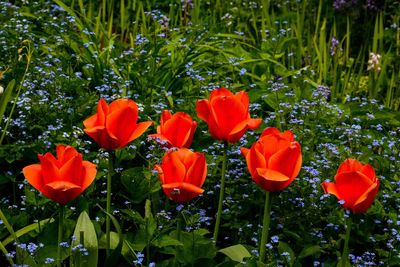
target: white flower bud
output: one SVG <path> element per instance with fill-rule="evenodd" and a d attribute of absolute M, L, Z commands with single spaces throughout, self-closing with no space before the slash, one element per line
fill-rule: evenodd
<path fill-rule="evenodd" d="M 0 84 L 0 95 L 3 94 L 4 90 L 4 89 Z"/>

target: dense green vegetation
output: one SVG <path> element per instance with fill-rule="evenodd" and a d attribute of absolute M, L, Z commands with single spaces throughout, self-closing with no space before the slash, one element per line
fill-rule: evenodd
<path fill-rule="evenodd" d="M 67 204 L 64 212 L 62 257 L 66 266 L 91 266 L 95 257 L 101 266 L 335 266 L 342 254 L 345 237 L 344 217 L 349 216 L 334 196 L 325 195 L 320 183 L 333 179 L 340 164 L 347 158 L 355 158 L 374 167 L 380 183 L 378 195 L 367 213 L 353 215 L 349 261 L 352 266 L 398 266 L 400 262 L 400 181 L 398 171 L 400 167 L 400 7 L 399 1 L 298 1 L 188 0 L 154 1 L 37 0 L 33 1 L 0 1 L 0 81 L 3 91 L 0 95 L 0 266 L 56 266 L 58 245 L 57 236 L 59 205 L 44 197 L 26 181 L 21 171 L 27 165 L 38 163 L 37 154 L 55 153 L 57 143 L 70 145 L 83 154 L 83 158 L 97 165 L 97 178 L 82 195 Z M 146 136 L 155 132 L 163 109 L 187 112 L 198 124 L 191 148 L 205 154 L 208 170 L 203 194 L 186 203 L 178 204 L 164 196 L 155 167 L 166 152 Z M 240 148 L 251 146 L 267 126 L 291 130 L 302 147 L 303 161 L 301 172 L 291 185 L 279 193 L 274 193 L 265 264 L 258 261 L 263 217 L 265 192 L 252 181 Z M 212 240 L 218 201 L 224 144 L 212 138 L 205 123 L 196 114 L 196 100 L 208 99 L 212 89 L 227 87 L 233 92 L 246 91 L 249 95 L 251 117 L 264 119 L 256 131 L 248 131 L 240 141 L 229 146 L 224 200 L 218 243 Z M 109 152 L 100 148 L 83 130 L 83 121 L 95 113 L 100 97 L 109 102 L 121 98 L 131 98 L 139 105 L 139 121 L 154 121 L 149 130 L 124 148 L 115 151 L 111 204 L 112 214 L 105 214 Z M 111 255 L 106 255 L 106 217 L 111 218 Z M 84 238 L 93 242 L 82 247 L 75 239 L 81 230 L 85 233 Z M 177 223 L 184 229 L 177 238 Z"/>

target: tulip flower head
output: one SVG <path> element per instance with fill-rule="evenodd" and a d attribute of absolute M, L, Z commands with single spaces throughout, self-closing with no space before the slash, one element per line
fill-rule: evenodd
<path fill-rule="evenodd" d="M 211 135 L 215 139 L 232 143 L 239 141 L 240 139 L 248 129 L 257 129 L 261 123 L 261 119 L 251 119 L 249 112 L 249 101 L 248 94 L 244 91 L 240 91 L 234 95 L 232 92 L 225 88 L 212 90 L 209 100 L 204 99 L 196 102 L 196 110 L 198 117 L 207 123 Z"/>
<path fill-rule="evenodd" d="M 343 208 L 351 210 L 354 213 L 362 213 L 366 212 L 373 202 L 378 192 L 380 182 L 376 177 L 373 167 L 368 164 L 363 164 L 355 159 L 347 159 L 340 165 L 334 178 L 336 182 L 325 182 L 321 184 L 325 192 L 326 193 L 335 195 L 341 203 Z"/>
<path fill-rule="evenodd" d="M 180 203 L 188 201 L 201 194 L 205 191 L 201 187 L 205 180 L 207 173 L 207 169 L 205 157 L 203 153 L 195 152 L 185 148 L 183 148 L 176 150 L 169 150 L 162 159 L 161 165 L 156 165 L 155 168 L 160 175 L 160 179 L 164 193 L 172 200 Z"/>
<path fill-rule="evenodd" d="M 45 196 L 50 199 L 62 205 L 64 205 L 77 197 L 94 181 L 96 174 L 96 165 L 87 161 L 83 161 L 82 154 L 78 153 L 72 146 L 58 145 L 56 149 L 56 158 L 51 153 L 47 153 L 44 155 L 37 155 L 41 164 L 34 164 L 23 168 L 23 173 L 28 182 Z"/>
<path fill-rule="evenodd" d="M 117 149 L 125 147 L 130 142 L 142 135 L 153 122 L 148 121 L 137 123 L 138 117 L 138 108 L 136 103 L 130 99 L 120 99 L 113 101 L 109 106 L 102 97 L 97 105 L 97 113 L 86 119 L 83 123 L 85 127 L 84 131 L 102 147 L 109 150 Z"/>
<path fill-rule="evenodd" d="M 160 139 L 160 141 L 165 143 L 165 146 L 169 148 L 173 147 L 182 148 L 189 148 L 192 142 L 194 134 L 196 130 L 197 124 L 191 117 L 191 116 L 183 112 L 178 112 L 172 115 L 170 111 L 166 110 L 162 112 L 160 124 L 157 128 L 157 134 L 152 134 L 148 136 L 151 138 L 156 138 Z"/>
<path fill-rule="evenodd" d="M 253 181 L 265 190 L 271 192 L 281 191 L 291 184 L 300 171 L 302 162 L 302 156 L 300 144 L 294 140 L 294 134 L 288 130 L 282 133 L 277 128 L 266 128 L 258 140 L 254 143 L 250 149 L 242 147 L 241 151 L 246 160 L 248 168 L 252 177 Z"/>

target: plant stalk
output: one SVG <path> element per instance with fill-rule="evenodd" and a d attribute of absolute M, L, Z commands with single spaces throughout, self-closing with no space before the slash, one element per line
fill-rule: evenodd
<path fill-rule="evenodd" d="M 216 220 L 213 237 L 214 242 L 217 243 L 219 229 L 221 217 L 223 200 L 224 199 L 225 183 L 225 173 L 226 171 L 227 159 L 228 143 L 229 142 L 225 141 L 223 147 L 223 159 L 221 173 L 221 177 L 220 192 L 219 196 L 218 209 L 217 213 Z"/>
<path fill-rule="evenodd" d="M 349 216 L 346 220 L 346 230 L 345 241 L 344 245 L 343 250 L 341 261 L 341 267 L 346 267 L 346 264 L 348 260 L 349 254 L 349 243 L 351 230 L 352 220 L 352 219 L 350 215 Z"/>
<path fill-rule="evenodd" d="M 272 199 L 272 195 L 270 192 L 266 191 L 266 195 L 265 202 L 263 220 L 262 235 L 261 239 L 259 252 L 260 257 L 259 260 L 264 263 L 265 263 L 266 248 L 266 243 L 268 239 L 269 228 L 270 222 L 270 216 Z"/>
<path fill-rule="evenodd" d="M 111 214 L 111 189 L 112 175 L 114 170 L 113 163 L 113 151 L 109 151 L 108 165 L 107 184 L 106 208 L 106 210 L 107 214 Z M 106 215 L 106 253 L 107 259 L 110 255 L 110 217 Z"/>
<path fill-rule="evenodd" d="M 60 205 L 59 212 L 59 217 L 58 234 L 58 239 L 57 256 L 57 267 L 61 267 L 62 266 L 61 251 L 61 245 L 60 245 L 63 239 L 62 237 L 63 231 L 64 210 L 64 205 Z"/>

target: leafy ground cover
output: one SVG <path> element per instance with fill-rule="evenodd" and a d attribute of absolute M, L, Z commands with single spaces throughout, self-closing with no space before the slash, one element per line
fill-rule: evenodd
<path fill-rule="evenodd" d="M 399 213 L 400 125 L 400 67 L 400 7 L 397 1 L 133 1 L 0 1 L 0 118 L 0 209 L 1 266 L 226 266 L 399 266 L 400 217 Z M 163 110 L 188 113 L 198 125 L 190 148 L 205 155 L 207 174 L 201 195 L 181 204 L 164 195 L 158 173 L 153 167 L 161 164 L 166 150 L 147 135 L 156 133 Z M 302 168 L 290 186 L 272 196 L 269 231 L 264 260 L 259 256 L 264 216 L 265 191 L 253 182 L 240 148 L 250 148 L 267 126 L 292 131 L 302 149 Z M 88 161 L 97 165 L 97 174 L 92 184 L 77 198 L 67 203 L 60 218 L 60 205 L 46 197 L 28 183 L 21 170 L 25 167 L 39 162 L 37 155 L 50 152 L 55 156 L 58 143 L 72 146 Z M 245 91 L 248 95 L 250 117 L 263 119 L 260 126 L 226 148 L 225 194 L 223 199 L 218 239 L 213 237 L 219 201 L 225 146 L 211 135 L 207 123 L 198 116 L 195 105 L 199 99 L 209 99 L 212 90 L 224 87 L 235 93 Z M 126 146 L 112 151 L 104 149 L 84 132 L 84 121 L 95 113 L 101 97 L 108 103 L 123 98 L 133 99 L 138 107 L 138 122 L 153 121 L 153 126 Z M 350 157 L 373 167 L 380 182 L 378 194 L 367 212 L 354 214 L 343 208 L 338 198 L 324 193 L 321 183 L 333 180 L 341 163 Z M 346 238 L 345 221 L 352 217 L 351 238 Z M 348 262 L 340 260 L 347 239 L 349 250 Z M 111 193 L 111 212 L 107 212 L 107 192 Z M 57 239 L 60 222 L 62 221 L 62 243 Z M 110 228 L 110 249 L 107 249 L 107 223 Z M 109 164 L 110 156 L 114 161 L 111 169 Z"/>

